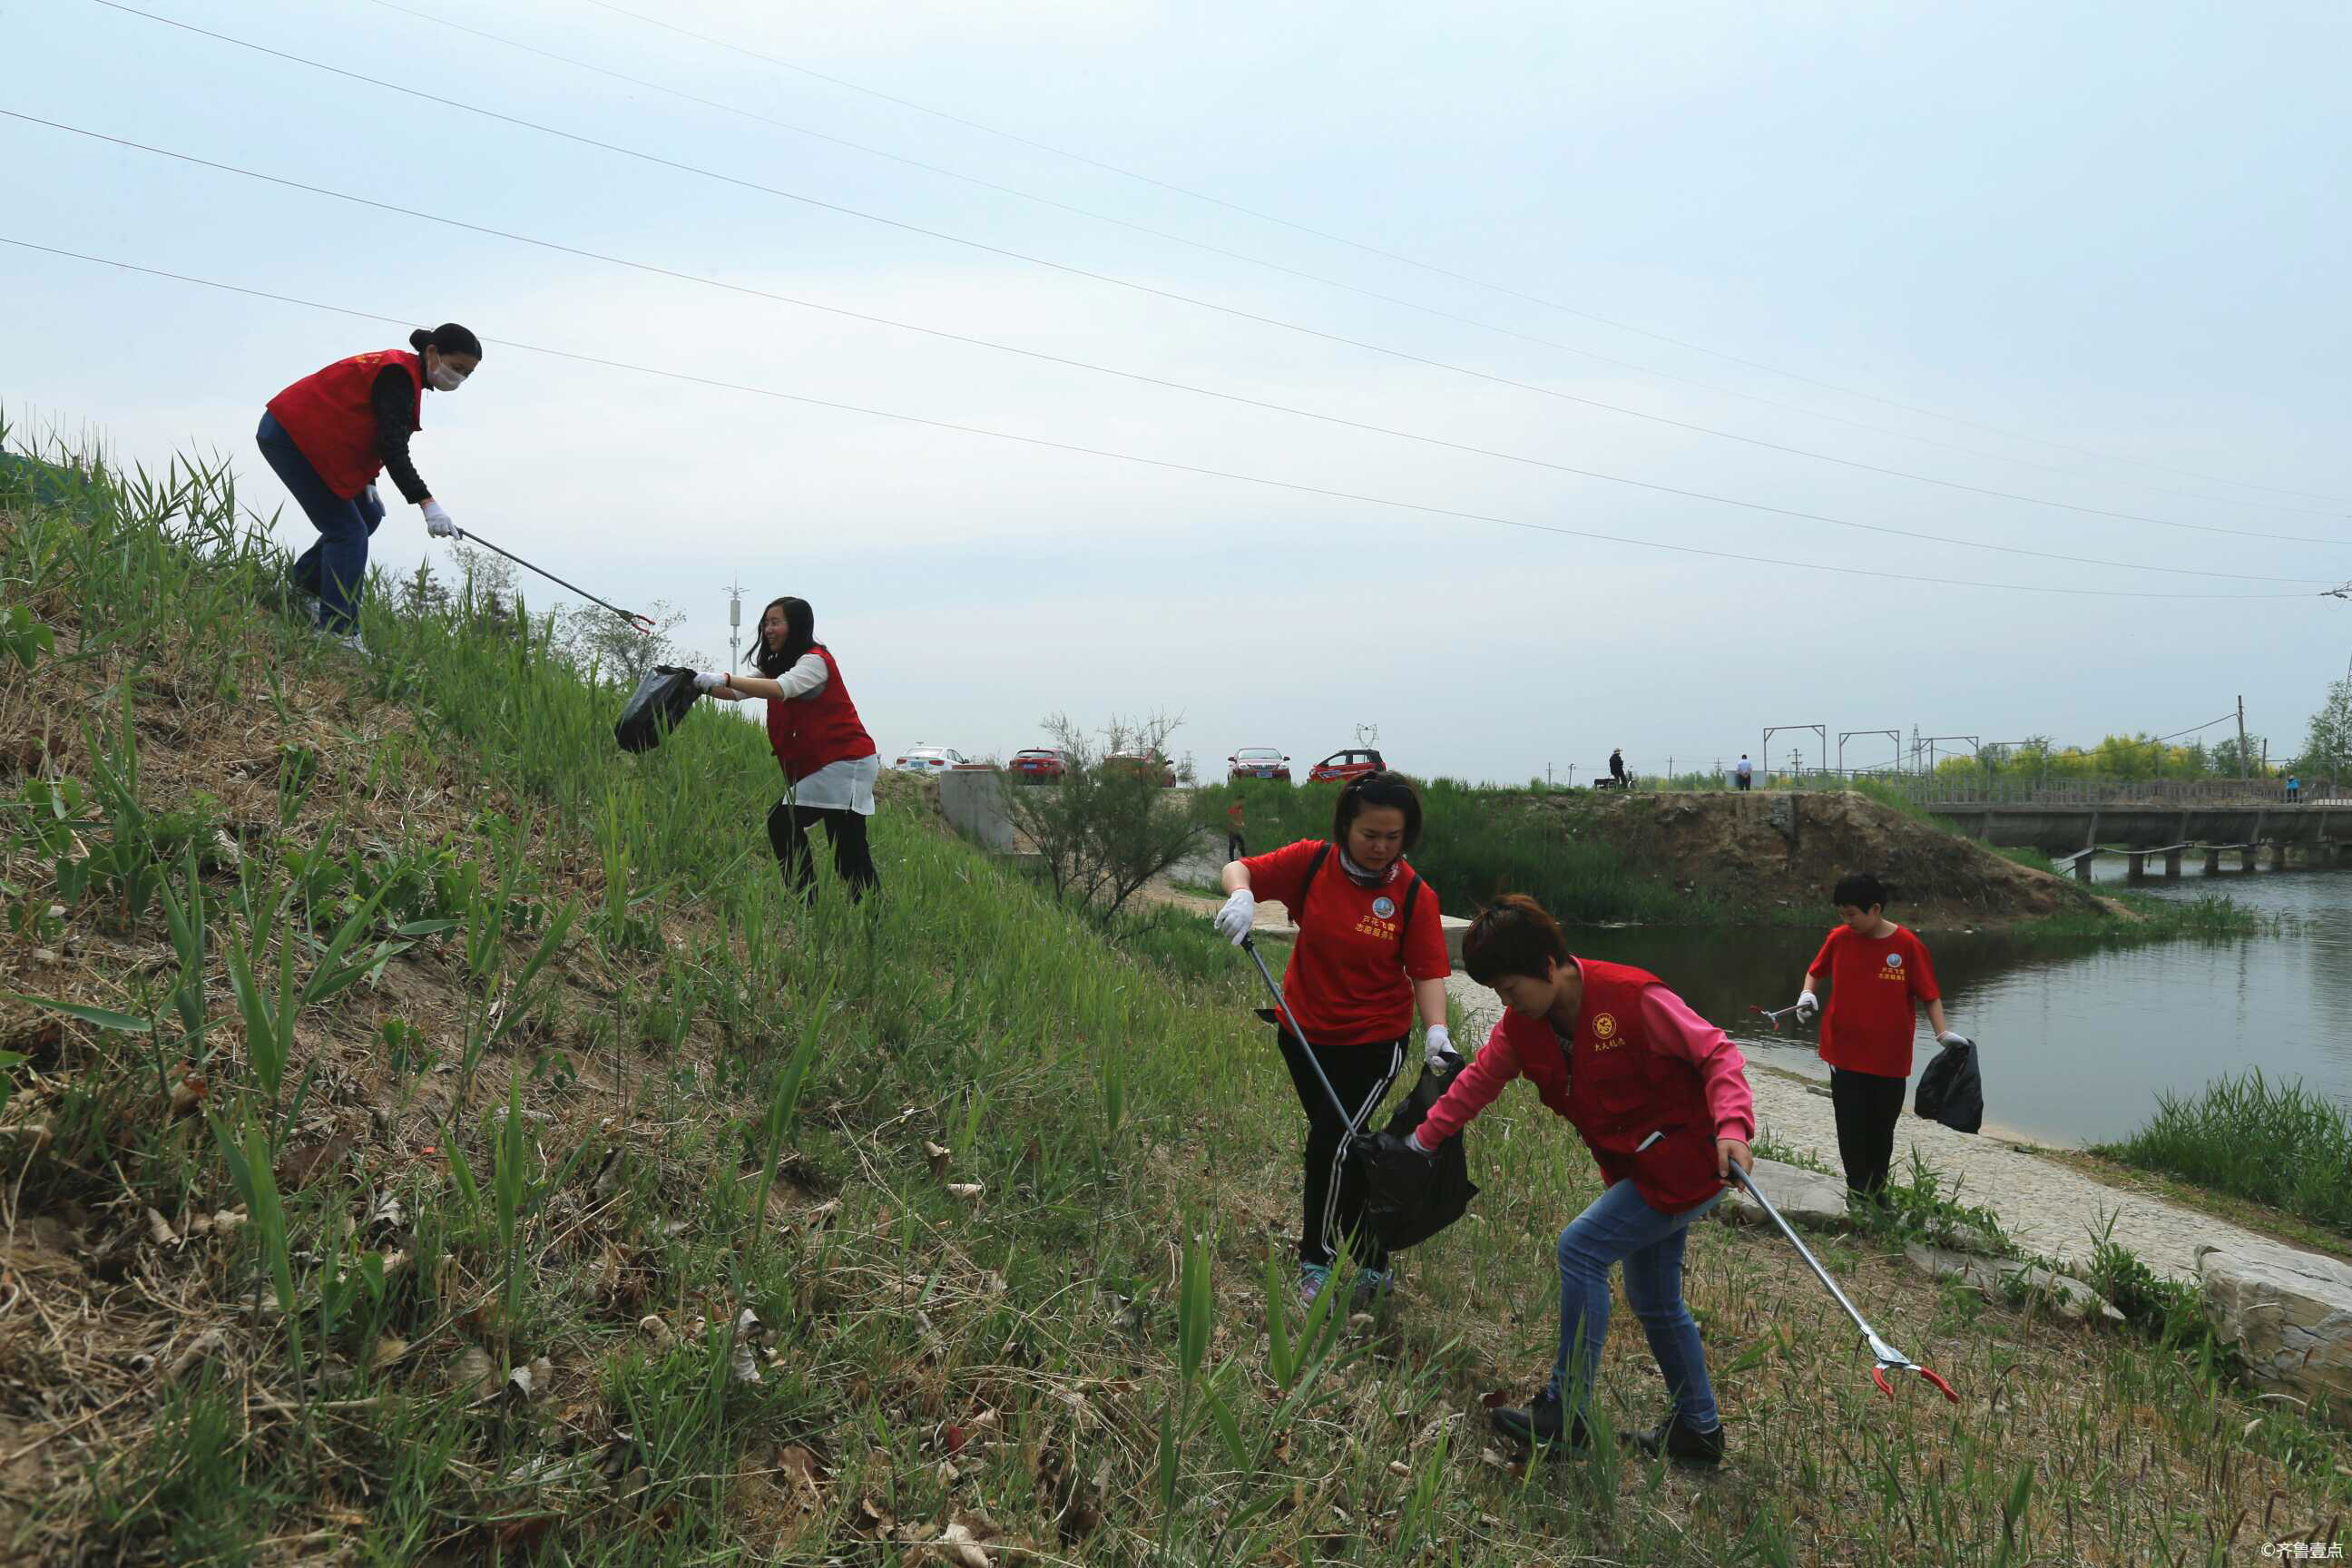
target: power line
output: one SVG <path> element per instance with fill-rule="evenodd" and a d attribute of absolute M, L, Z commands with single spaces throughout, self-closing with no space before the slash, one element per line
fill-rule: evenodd
<path fill-rule="evenodd" d="M 2106 461 L 2301 499 L 2352 505 L 2347 498 L 2265 485 L 2127 458 L 1934 410 L 1796 372 L 1644 328 L 1321 229 L 892 94 L 601 0 L 586 0 L 598 8 L 734 53 L 1177 195 L 1429 273 L 1726 362 L 1910 413 Z"/>
<path fill-rule="evenodd" d="M 1738 444 L 1951 490 L 2092 516 L 2183 530 L 2285 542 L 2340 545 L 2348 542 L 2197 524 L 2011 492 L 1847 458 L 1632 408 L 1195 297 L 887 216 L 524 119 L 402 84 L 386 81 L 109 0 L 92 0 L 92 4 L 320 72 L 644 163 L 1064 274 L 1493 384 Z M 958 339 L 1006 352 L 1032 353 L 973 338 Z M 1131 374 L 1063 359 L 1066 363 L 1123 376 Z M 932 331 L 885 321 L 904 330 Z M 62 130 L 79 129 L 37 120 Z"/>
<path fill-rule="evenodd" d="M 2323 596 L 2305 594 L 2246 593 L 2197 594 L 1975 581 L 1757 555 L 1611 534 L 1333 489 L 861 405 L 517 341 L 494 339 L 502 348 L 691 384 L 1028 446 L 1322 498 L 1542 533 L 1680 554 L 1944 587 L 1961 587 L 2053 595 L 2166 600 L 2283 600 Z M 48 246 L 0 234 L 0 244 L 194 286 L 400 327 L 418 319 L 343 307 Z"/>
<path fill-rule="evenodd" d="M 1752 511 L 1925 542 L 2082 565 L 2207 578 L 2310 584 L 2322 579 L 2210 571 L 2084 557 L 1906 530 L 1634 479 L 1405 431 L 915 324 L 520 234 L 270 174 L 0 108 L 0 115 L 131 150 L 416 220 L 421 220 L 703 287 L 1268 411 L 1658 493 Z"/>
<path fill-rule="evenodd" d="M 619 71 L 388 0 L 365 0 L 377 7 L 592 74 L 798 135 L 1097 222 L 1330 289 L 1563 353 L 1611 367 L 1895 439 L 1912 442 L 1985 460 L 2010 463 L 2061 476 L 2069 471 L 2057 465 L 1896 429 L 1658 368 L 1324 276 L 1282 263 L 1094 210 L 968 173 L 885 150 L 737 105 Z M 2120 482 L 2157 493 L 2221 505 L 2251 507 L 2305 515 L 2340 518 L 2342 512 L 2271 502 L 2222 497 L 2125 479 Z M 132 10 L 109 0 L 95 0 L 114 9 Z"/>

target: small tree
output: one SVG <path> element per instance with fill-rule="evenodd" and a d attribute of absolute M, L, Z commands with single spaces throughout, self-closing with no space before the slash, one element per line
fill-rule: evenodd
<path fill-rule="evenodd" d="M 2352 679 L 2331 683 L 2323 705 L 2313 714 L 2297 765 L 2303 774 L 2341 782 L 2352 778 Z"/>
<path fill-rule="evenodd" d="M 652 633 L 643 633 L 611 612 L 591 605 L 568 608 L 561 617 L 559 635 L 572 661 L 584 672 L 593 671 L 601 678 L 632 689 L 657 666 L 675 666 L 687 662 L 669 635 L 686 621 L 687 616 L 658 598 L 651 603 L 646 613 L 655 625 Z"/>
<path fill-rule="evenodd" d="M 1108 920 L 1137 891 L 1180 861 L 1192 850 L 1198 830 L 1190 815 L 1163 787 L 1159 766 L 1129 766 L 1106 761 L 1118 753 L 1140 752 L 1164 760 L 1166 740 L 1181 721 L 1157 715 L 1139 721 L 1114 719 L 1097 734 L 1084 730 L 1063 714 L 1046 719 L 1043 726 L 1066 760 L 1066 770 L 1058 784 L 1006 790 L 1007 814 L 1043 859 L 1056 897 L 1079 903 Z"/>

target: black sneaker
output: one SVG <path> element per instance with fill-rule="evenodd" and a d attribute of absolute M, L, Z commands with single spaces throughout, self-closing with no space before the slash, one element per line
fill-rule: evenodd
<path fill-rule="evenodd" d="M 1564 1426 L 1562 1403 L 1557 1395 L 1549 1394 L 1538 1396 L 1528 1407 L 1498 1407 L 1490 1411 L 1490 1423 L 1498 1433 L 1526 1446 L 1544 1445 L 1553 1456 L 1588 1448 L 1591 1441 L 1589 1431 L 1580 1415 Z"/>
<path fill-rule="evenodd" d="M 1726 1448 L 1722 1424 L 1702 1433 L 1685 1425 L 1677 1414 L 1648 1432 L 1627 1433 L 1626 1437 L 1647 1458 L 1656 1458 L 1663 1449 L 1665 1456 L 1677 1461 L 1703 1465 L 1719 1465 Z"/>

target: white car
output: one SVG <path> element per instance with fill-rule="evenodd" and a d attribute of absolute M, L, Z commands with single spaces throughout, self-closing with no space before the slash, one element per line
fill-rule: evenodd
<path fill-rule="evenodd" d="M 892 765 L 894 770 L 919 773 L 929 773 L 971 766 L 971 763 L 958 751 L 948 747 L 919 744 L 898 757 Z"/>

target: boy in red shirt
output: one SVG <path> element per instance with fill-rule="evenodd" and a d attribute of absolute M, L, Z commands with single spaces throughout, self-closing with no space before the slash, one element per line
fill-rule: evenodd
<path fill-rule="evenodd" d="M 1324 1289 L 1342 1237 L 1360 1268 L 1355 1286 L 1360 1296 L 1378 1294 L 1391 1285 L 1389 1258 L 1362 1221 L 1368 1194 L 1360 1171 L 1348 1160 L 1347 1129 L 1314 1070 L 1317 1064 L 1360 1128 L 1402 1071 L 1416 1012 L 1424 1026 L 1424 1059 L 1432 1064 L 1454 1054 L 1447 1026 L 1445 980 L 1452 970 L 1436 896 L 1402 858 L 1419 839 L 1423 809 L 1412 784 L 1399 773 L 1375 773 L 1352 778 L 1339 792 L 1330 840 L 1307 840 L 1224 866 L 1222 881 L 1230 897 L 1213 920 L 1218 931 L 1237 944 L 1251 932 L 1258 898 L 1283 902 L 1299 930 L 1283 982 L 1285 997 L 1307 1042 L 1277 1025 L 1278 1041 L 1307 1117 L 1298 1297 L 1309 1304 Z"/>
<path fill-rule="evenodd" d="M 1916 1005 L 1924 1004 L 1939 1044 L 1967 1044 L 1966 1038 L 1949 1029 L 1927 950 L 1916 934 L 1884 917 L 1888 890 L 1874 874 L 1854 872 L 1839 880 L 1832 893 L 1843 922 L 1831 931 L 1805 974 L 1797 1005 L 1800 1024 L 1821 1016 L 1820 1056 L 1830 1065 L 1832 1104 L 1842 1159 L 1852 1194 L 1876 1197 L 1889 1180 L 1894 1137 L 1912 1066 Z M 1831 983 L 1831 999 L 1825 1015 L 1815 987 L 1825 975 Z"/>

